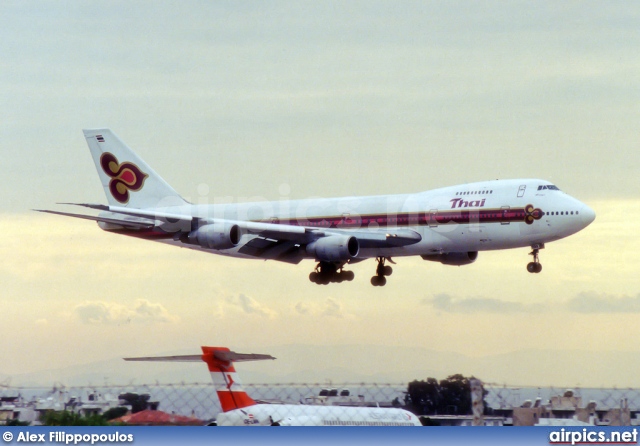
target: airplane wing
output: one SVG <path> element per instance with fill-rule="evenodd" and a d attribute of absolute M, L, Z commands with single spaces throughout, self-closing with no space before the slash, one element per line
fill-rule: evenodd
<path fill-rule="evenodd" d="M 36 211 L 103 222 L 122 226 L 128 229 L 152 229 L 156 224 L 164 222 L 172 224 L 174 228 L 180 227 L 182 232 L 166 235 L 178 240 L 181 234 L 204 225 L 219 223 L 237 226 L 241 233 L 255 236 L 238 248 L 239 253 L 267 260 L 275 260 L 291 263 L 299 263 L 304 256 L 300 248 L 324 237 L 344 236 L 357 238 L 360 248 L 384 248 L 405 246 L 417 243 L 422 239 L 420 234 L 410 229 L 402 228 L 363 229 L 332 228 L 322 229 L 295 225 L 247 221 L 239 221 L 194 217 L 186 213 L 166 212 L 156 209 L 145 210 L 85 203 L 61 203 L 75 205 L 103 211 L 99 216 L 93 216 L 45 210 Z"/>

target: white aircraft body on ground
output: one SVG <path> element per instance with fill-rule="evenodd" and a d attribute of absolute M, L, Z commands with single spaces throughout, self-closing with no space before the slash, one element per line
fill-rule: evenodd
<path fill-rule="evenodd" d="M 166 361 L 189 362 L 204 361 L 208 366 L 220 403 L 222 411 L 216 418 L 216 425 L 221 426 L 422 426 L 420 420 L 411 412 L 397 408 L 331 406 L 283 404 L 259 404 L 248 395 L 242 385 L 233 364 L 234 362 L 276 359 L 270 355 L 258 354 L 245 354 L 233 352 L 225 347 L 210 347 L 202 346 L 202 355 L 128 358 L 123 358 L 128 361 Z"/>
<path fill-rule="evenodd" d="M 595 218 L 595 212 L 585 204 L 564 193 L 548 181 L 537 179 L 498 180 L 457 185 L 413 194 L 214 204 L 191 204 L 185 200 L 109 129 L 91 129 L 84 132 L 109 204 L 70 203 L 102 211 L 97 215 L 85 215 L 47 210 L 43 212 L 95 220 L 103 230 L 229 256 L 297 263 L 306 258 L 317 260 L 317 267 L 308 275 L 311 281 L 320 285 L 354 279 L 353 272 L 344 270 L 345 265 L 372 258 L 377 260 L 376 274 L 370 280 L 374 286 L 384 285 L 392 270 L 389 265 L 394 257 L 415 256 L 449 265 L 465 265 L 475 261 L 479 251 L 532 247 L 533 261 L 526 266 L 530 273 L 539 273 L 542 267 L 537 256 L 545 244 L 572 235 L 589 225 Z"/>

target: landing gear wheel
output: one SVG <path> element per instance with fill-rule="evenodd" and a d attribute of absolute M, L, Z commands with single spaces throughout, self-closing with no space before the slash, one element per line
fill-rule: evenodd
<path fill-rule="evenodd" d="M 388 259 L 384 257 L 377 257 L 376 260 L 377 264 L 376 271 L 376 275 L 371 278 L 371 284 L 374 286 L 384 286 L 386 283 L 386 276 L 390 276 L 392 274 L 393 270 L 391 266 L 385 265 L 385 261 L 388 260 L 392 263 L 391 259 Z"/>
<path fill-rule="evenodd" d="M 345 278 L 343 279 L 347 281 L 351 281 L 354 279 L 355 275 L 353 271 L 343 271 L 339 274 Z"/>
<path fill-rule="evenodd" d="M 533 262 L 531 262 L 527 264 L 527 271 L 530 273 L 540 273 L 542 270 L 542 265 L 539 263 Z"/>
<path fill-rule="evenodd" d="M 527 263 L 527 271 L 530 273 L 540 273 L 542 270 L 542 266 L 539 260 L 539 249 L 544 248 L 544 245 L 534 245 L 531 253 L 529 254 L 533 256 L 533 262 Z"/>
<path fill-rule="evenodd" d="M 326 285 L 330 283 L 340 283 L 344 281 L 352 281 L 356 275 L 351 271 L 346 271 L 342 269 L 342 265 L 328 262 L 319 262 L 314 271 L 309 274 L 309 280 L 313 283 L 320 285 Z"/>

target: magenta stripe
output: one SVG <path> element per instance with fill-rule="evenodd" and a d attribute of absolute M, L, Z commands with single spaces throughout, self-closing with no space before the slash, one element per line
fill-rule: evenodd
<path fill-rule="evenodd" d="M 383 214 L 374 214 L 359 216 L 330 216 L 296 219 L 261 220 L 258 222 L 299 226 L 347 228 L 358 228 L 372 224 L 376 224 L 381 227 L 395 227 L 452 224 L 485 223 L 499 223 L 524 222 L 527 214 L 524 208 L 515 209 L 498 209 L 476 210 L 470 211 L 466 210 L 438 211 L 434 213 L 426 212 L 404 213 L 395 215 Z M 545 215 L 540 210 L 538 216 Z"/>

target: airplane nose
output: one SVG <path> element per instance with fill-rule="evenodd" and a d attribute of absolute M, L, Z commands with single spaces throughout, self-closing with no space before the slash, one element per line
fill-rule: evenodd
<path fill-rule="evenodd" d="M 595 219 L 596 215 L 595 216 L 595 211 L 585 204 L 580 211 L 581 219 L 581 220 L 585 227 L 592 223 Z"/>

